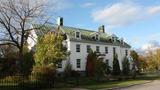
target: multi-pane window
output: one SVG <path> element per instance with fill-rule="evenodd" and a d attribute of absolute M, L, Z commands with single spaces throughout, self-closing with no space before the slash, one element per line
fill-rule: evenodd
<path fill-rule="evenodd" d="M 105 53 L 108 54 L 108 47 L 105 47 Z"/>
<path fill-rule="evenodd" d="M 62 68 L 62 61 L 60 62 L 58 62 L 58 68 Z"/>
<path fill-rule="evenodd" d="M 99 53 L 100 51 L 100 47 L 98 46 L 96 46 L 96 52 Z"/>
<path fill-rule="evenodd" d="M 109 65 L 109 60 L 107 59 L 106 58 L 106 62 L 105 62 L 108 67 Z"/>
<path fill-rule="evenodd" d="M 76 52 L 80 52 L 80 44 L 76 44 Z"/>
<path fill-rule="evenodd" d="M 117 54 L 116 53 L 116 49 L 117 48 L 113 47 L 113 55 Z"/>
<path fill-rule="evenodd" d="M 77 69 L 78 68 L 82 67 L 81 66 L 81 59 L 77 59 L 76 62 Z"/>
<path fill-rule="evenodd" d="M 96 34 L 96 38 L 94 39 L 99 40 L 99 36 L 100 35 Z"/>
<path fill-rule="evenodd" d="M 125 50 L 125 55 L 128 56 L 128 50 Z"/>
<path fill-rule="evenodd" d="M 80 32 L 76 32 L 76 38 L 80 38 Z"/>
<path fill-rule="evenodd" d="M 87 52 L 88 54 L 91 49 L 91 46 L 89 45 L 87 45 Z"/>

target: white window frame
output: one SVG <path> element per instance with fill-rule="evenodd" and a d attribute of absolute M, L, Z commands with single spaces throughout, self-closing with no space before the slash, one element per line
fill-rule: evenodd
<path fill-rule="evenodd" d="M 80 44 L 76 44 L 76 52 L 80 52 L 81 50 L 81 45 Z M 77 45 L 78 47 L 79 45 L 79 51 L 78 49 Z"/>
<path fill-rule="evenodd" d="M 96 46 L 96 52 L 99 53 L 100 53 L 100 46 Z"/>
<path fill-rule="evenodd" d="M 105 54 L 108 54 L 108 47 L 106 45 L 105 50 Z"/>
<path fill-rule="evenodd" d="M 81 59 L 76 59 L 76 68 L 81 68 Z M 78 62 L 78 60 L 79 60 L 79 61 Z"/>
<path fill-rule="evenodd" d="M 75 38 L 77 39 L 81 39 L 81 32 L 80 31 L 75 31 Z M 79 37 L 77 37 L 77 32 L 79 33 Z"/>
<path fill-rule="evenodd" d="M 128 50 L 125 50 L 125 56 L 128 56 Z"/>
<path fill-rule="evenodd" d="M 99 36 L 97 32 L 95 35 L 95 39 L 98 40 L 99 40 Z"/>

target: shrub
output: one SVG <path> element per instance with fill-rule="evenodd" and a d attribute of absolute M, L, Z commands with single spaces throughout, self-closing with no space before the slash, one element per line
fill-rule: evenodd
<path fill-rule="evenodd" d="M 56 72 L 55 68 L 54 68 L 51 66 L 37 66 L 33 67 L 33 68 L 30 79 L 31 79 L 31 81 L 43 82 L 47 82 L 50 81 L 50 82 L 54 81 L 55 73 Z"/>
<path fill-rule="evenodd" d="M 32 52 L 26 52 L 24 55 L 24 61 L 22 63 L 22 73 L 26 75 L 29 75 L 31 72 L 33 67 L 34 61 Z"/>
<path fill-rule="evenodd" d="M 104 59 L 99 59 L 95 61 L 94 74 L 94 78 L 95 76 L 98 82 L 99 80 L 99 79 L 105 76 L 106 68 L 107 68 L 106 65 L 107 67 L 106 62 L 105 64 L 102 60 Z"/>
<path fill-rule="evenodd" d="M 72 72 L 72 66 L 68 61 L 67 63 L 64 70 L 64 76 L 66 77 L 70 77 Z"/>
<path fill-rule="evenodd" d="M 8 76 L 1 80 L 4 82 L 9 83 L 18 83 L 22 81 L 23 79 L 23 77 L 19 75 L 15 76 Z"/>

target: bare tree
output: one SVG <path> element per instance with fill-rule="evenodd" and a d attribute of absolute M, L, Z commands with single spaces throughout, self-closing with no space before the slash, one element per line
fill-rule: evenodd
<path fill-rule="evenodd" d="M 25 41 L 28 36 L 28 31 L 35 29 L 37 29 L 30 26 L 37 21 L 39 22 L 37 23 L 45 24 L 47 21 L 47 19 L 43 20 L 44 14 L 42 13 L 44 8 L 44 4 L 41 1 L 43 0 L 0 0 L 0 35 L 1 45 L 5 45 L 8 44 L 13 45 L 18 48 L 19 61 L 20 65 L 23 60 L 23 50 Z"/>

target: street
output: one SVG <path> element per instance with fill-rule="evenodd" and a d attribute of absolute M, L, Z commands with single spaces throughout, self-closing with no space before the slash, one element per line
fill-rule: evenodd
<path fill-rule="evenodd" d="M 153 81 L 153 82 L 140 85 L 133 86 L 121 89 L 119 90 L 160 90 L 160 80 L 157 80 Z"/>

